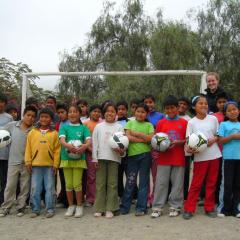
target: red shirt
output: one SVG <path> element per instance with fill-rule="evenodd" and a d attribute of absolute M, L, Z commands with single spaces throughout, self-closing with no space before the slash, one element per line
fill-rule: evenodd
<path fill-rule="evenodd" d="M 157 123 L 156 129 L 156 133 L 161 132 L 168 134 L 170 140 L 185 140 L 186 134 L 187 122 L 186 120 L 182 118 L 177 117 L 173 119 L 165 118 L 161 120 Z M 180 146 L 176 146 L 172 148 L 167 150 L 166 152 L 160 152 L 157 162 L 158 165 L 162 165 L 181 166 L 185 166 L 185 160 L 184 145 Z"/>

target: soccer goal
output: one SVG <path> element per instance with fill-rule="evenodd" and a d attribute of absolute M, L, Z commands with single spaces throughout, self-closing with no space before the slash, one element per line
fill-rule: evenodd
<path fill-rule="evenodd" d="M 200 93 L 204 93 L 207 86 L 206 85 L 206 78 L 207 72 L 203 71 L 195 70 L 159 70 L 155 71 L 120 71 L 106 72 L 102 71 L 90 72 L 34 72 L 24 73 L 22 76 L 22 105 L 21 112 L 23 115 L 23 111 L 25 107 L 25 103 L 27 98 L 27 93 L 29 89 L 28 79 L 29 77 L 38 76 L 158 76 L 162 75 L 171 76 L 185 76 L 183 75 L 190 76 L 199 76 L 200 78 Z"/>

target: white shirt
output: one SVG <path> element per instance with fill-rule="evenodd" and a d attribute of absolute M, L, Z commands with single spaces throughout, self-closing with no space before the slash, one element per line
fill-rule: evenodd
<path fill-rule="evenodd" d="M 200 132 L 204 134 L 208 139 L 212 138 L 217 135 L 217 133 L 219 125 L 218 121 L 216 117 L 211 115 L 207 115 L 204 119 L 200 119 L 196 117 L 195 117 L 190 120 L 189 121 L 187 127 L 186 136 L 187 138 L 190 134 Z M 194 161 L 198 162 L 200 161 L 213 160 L 221 157 L 222 155 L 219 148 L 217 143 L 214 143 L 213 145 L 202 152 L 194 154 Z"/>

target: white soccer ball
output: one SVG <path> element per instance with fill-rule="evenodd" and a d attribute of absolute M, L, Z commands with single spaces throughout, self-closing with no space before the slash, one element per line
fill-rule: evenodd
<path fill-rule="evenodd" d="M 11 143 L 11 136 L 9 132 L 5 130 L 0 130 L 0 148 L 4 148 L 5 147 L 9 144 Z"/>
<path fill-rule="evenodd" d="M 165 133 L 158 133 L 154 135 L 151 140 L 151 145 L 153 149 L 158 151 L 163 152 L 167 150 L 170 146 L 171 142 L 168 135 Z"/>
<path fill-rule="evenodd" d="M 207 138 L 203 133 L 199 132 L 197 133 L 192 133 L 192 134 L 188 136 L 187 140 L 187 144 L 190 148 L 199 152 L 201 152 L 205 150 L 207 148 L 208 144 L 208 140 Z"/>
<path fill-rule="evenodd" d="M 83 143 L 79 140 L 71 140 L 67 143 L 73 145 L 74 147 L 79 148 L 82 144 Z M 67 150 L 68 156 L 71 158 L 76 159 L 80 159 L 80 158 L 82 154 L 73 153 Z"/>
<path fill-rule="evenodd" d="M 117 132 L 113 134 L 114 135 L 109 138 L 109 144 L 112 149 L 114 149 L 118 148 L 126 150 L 127 149 L 129 144 L 129 140 L 127 136 L 122 132 Z"/>

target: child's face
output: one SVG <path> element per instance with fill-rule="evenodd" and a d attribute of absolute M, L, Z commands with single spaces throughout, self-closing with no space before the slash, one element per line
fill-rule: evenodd
<path fill-rule="evenodd" d="M 6 104 L 5 102 L 1 101 L 0 102 L 0 113 L 4 112 L 4 111 Z"/>
<path fill-rule="evenodd" d="M 80 107 L 81 111 L 81 116 L 86 116 L 87 114 L 88 108 L 89 107 L 83 104 L 79 104 L 78 106 Z"/>
<path fill-rule="evenodd" d="M 47 107 L 54 111 L 54 113 L 56 109 L 56 105 L 54 100 L 50 98 L 46 100 L 46 105 L 45 103 L 46 107 Z"/>
<path fill-rule="evenodd" d="M 148 112 L 142 107 L 138 107 L 137 109 L 136 107 L 135 116 L 136 120 L 142 122 L 146 120 Z"/>
<path fill-rule="evenodd" d="M 227 102 L 227 99 L 223 98 L 219 98 L 216 103 L 217 108 L 219 112 L 223 112 L 225 103 Z"/>
<path fill-rule="evenodd" d="M 41 127 L 49 127 L 52 121 L 52 119 L 50 115 L 46 113 L 41 113 L 39 119 L 39 120 Z"/>
<path fill-rule="evenodd" d="M 90 115 L 90 119 L 94 121 L 98 122 L 101 116 L 101 110 L 97 108 L 95 109 L 92 111 L 91 111 Z"/>
<path fill-rule="evenodd" d="M 61 109 L 61 108 L 57 110 L 57 113 L 59 117 L 61 122 L 66 121 L 68 117 L 67 111 L 65 109 Z"/>
<path fill-rule="evenodd" d="M 113 106 L 109 106 L 106 111 L 104 116 L 107 123 L 108 122 L 115 122 L 117 112 L 116 114 L 116 112 L 115 108 Z"/>
<path fill-rule="evenodd" d="M 117 109 L 117 112 L 118 118 L 126 117 L 127 115 L 127 108 L 123 105 L 119 105 Z"/>
<path fill-rule="evenodd" d="M 165 112 L 168 117 L 172 119 L 177 117 L 178 113 L 178 107 L 174 105 L 167 105 L 169 106 L 165 106 L 164 109 Z"/>
<path fill-rule="evenodd" d="M 75 107 L 73 107 L 73 106 L 69 108 L 68 114 L 68 118 L 71 123 L 79 123 L 80 115 L 80 114 L 79 110 Z"/>
<path fill-rule="evenodd" d="M 206 98 L 202 97 L 200 97 L 195 106 L 195 110 L 197 114 L 203 115 L 207 115 L 208 111 L 208 104 Z"/>
<path fill-rule="evenodd" d="M 9 113 L 13 118 L 14 121 L 16 121 L 18 117 L 18 112 L 14 109 L 9 112 Z"/>
<path fill-rule="evenodd" d="M 148 106 L 149 110 L 149 112 L 152 112 L 154 110 L 155 106 L 155 102 L 152 100 L 154 99 L 148 98 L 144 100 L 144 103 Z"/>
<path fill-rule="evenodd" d="M 189 107 L 187 102 L 183 101 L 179 101 L 178 104 L 178 108 L 179 114 L 184 115 L 185 115 L 188 110 Z"/>
<path fill-rule="evenodd" d="M 137 104 L 136 103 L 132 103 L 131 106 L 131 111 L 134 116 L 137 106 Z"/>
<path fill-rule="evenodd" d="M 218 86 L 218 82 L 217 78 L 213 75 L 209 75 L 208 77 L 207 75 L 207 81 L 206 79 L 207 83 L 207 87 L 212 91 L 215 91 L 216 90 Z"/>
<path fill-rule="evenodd" d="M 36 113 L 32 111 L 27 111 L 24 115 L 22 120 L 25 125 L 30 127 L 31 126 L 32 126 L 35 121 L 36 115 Z"/>
<path fill-rule="evenodd" d="M 226 111 L 226 115 L 230 120 L 234 121 L 238 121 L 239 111 L 239 109 L 233 104 L 229 104 L 227 107 Z"/>

